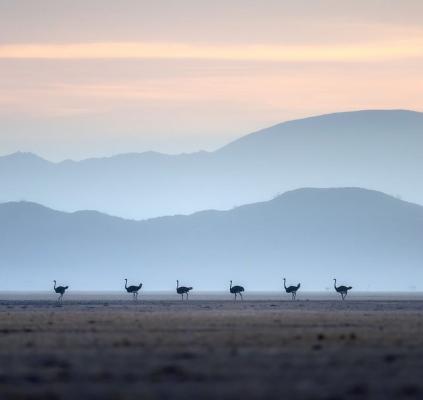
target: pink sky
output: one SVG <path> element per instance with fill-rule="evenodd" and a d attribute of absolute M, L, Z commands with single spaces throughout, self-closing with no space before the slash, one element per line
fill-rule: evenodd
<path fill-rule="evenodd" d="M 285 120 L 316 114 L 359 109 L 401 108 L 423 111 L 423 1 L 298 1 L 294 4 L 282 1 L 234 1 L 230 2 L 172 1 L 145 2 L 139 1 L 37 1 L 7 0 L 0 3 L 0 155 L 19 150 L 35 152 L 52 160 L 107 155 L 119 152 L 155 150 L 173 153 L 203 149 L 211 150 L 243 134 Z"/>

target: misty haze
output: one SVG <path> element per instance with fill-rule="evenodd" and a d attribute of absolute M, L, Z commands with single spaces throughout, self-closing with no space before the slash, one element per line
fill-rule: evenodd
<path fill-rule="evenodd" d="M 252 290 L 280 290 L 283 275 L 292 276 L 303 283 L 302 290 L 320 291 L 332 286 L 332 276 L 339 276 L 353 284 L 355 289 L 361 291 L 402 291 L 423 289 L 423 249 L 421 242 L 423 231 L 423 207 L 396 199 L 378 192 L 354 188 L 334 189 L 304 189 L 288 192 L 267 202 L 251 204 L 226 211 L 205 211 L 187 216 L 164 217 L 142 221 L 125 220 L 91 211 L 86 211 L 69 214 L 52 210 L 33 203 L 20 202 L 0 204 L 0 239 L 1 263 L 8 272 L 1 282 L 5 289 L 13 290 L 18 280 L 21 290 L 43 290 L 52 274 L 71 284 L 74 290 L 120 290 L 123 272 L 134 279 L 142 277 L 145 290 L 172 290 L 177 276 L 187 276 L 197 290 L 224 290 L 231 278 L 241 280 Z"/>
<path fill-rule="evenodd" d="M 53 164 L 32 154 L 18 153 L 0 158 L 0 200 L 4 202 L 26 200 L 64 211 L 95 210 L 124 218 L 141 219 L 177 214 L 187 214 L 207 209 L 228 209 L 248 203 L 267 200 L 286 191 L 306 187 L 359 187 L 377 190 L 423 205 L 423 190 L 421 186 L 423 166 L 423 113 L 397 110 L 381 110 L 331 114 L 283 123 L 245 136 L 211 153 L 205 152 L 177 155 L 160 154 L 155 152 L 123 154 L 107 158 L 88 159 L 80 162 L 68 161 Z"/>

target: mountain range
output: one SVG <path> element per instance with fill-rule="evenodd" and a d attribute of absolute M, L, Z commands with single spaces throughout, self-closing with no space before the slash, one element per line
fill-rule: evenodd
<path fill-rule="evenodd" d="M 401 110 L 368 110 L 331 114 L 286 122 L 245 136 L 213 152 L 201 152 L 189 154 L 167 155 L 153 152 L 124 154 L 111 157 L 53 163 L 30 153 L 18 153 L 0 157 L 0 202 L 27 200 L 65 211 L 92 209 L 120 217 L 139 219 L 178 214 L 187 214 L 206 209 L 228 210 L 238 205 L 263 201 L 283 192 L 303 187 L 360 187 L 382 191 L 423 205 L 423 113 Z"/>
<path fill-rule="evenodd" d="M 11 290 L 50 290 L 53 278 L 75 290 L 103 290 L 122 289 L 123 279 L 128 278 L 131 283 L 143 282 L 145 290 L 173 290 L 177 278 L 184 285 L 194 286 L 196 290 L 226 290 L 230 279 L 250 290 L 281 290 L 282 278 L 286 277 L 289 283 L 302 282 L 302 290 L 323 290 L 332 286 L 332 277 L 351 285 L 357 290 L 400 290 L 423 289 L 423 207 L 375 191 L 356 188 L 314 189 L 307 188 L 287 192 L 269 201 L 250 204 L 225 211 L 204 211 L 185 216 L 171 216 L 139 221 L 114 217 L 94 211 L 82 211 L 71 213 L 56 211 L 34 203 L 24 202 L 11 202 L 0 204 L 0 254 L 1 288 Z"/>

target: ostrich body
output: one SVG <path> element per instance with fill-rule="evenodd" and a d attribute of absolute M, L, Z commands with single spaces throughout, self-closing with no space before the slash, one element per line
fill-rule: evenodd
<path fill-rule="evenodd" d="M 134 285 L 128 287 L 127 284 L 127 280 L 125 277 L 125 288 L 128 293 L 132 293 L 133 295 L 133 299 L 136 301 L 138 297 L 138 292 L 141 288 L 142 287 L 142 283 L 141 282 L 138 286 Z"/>
<path fill-rule="evenodd" d="M 65 293 L 65 291 L 70 287 L 68 286 L 56 286 L 56 280 L 54 280 L 54 291 L 58 294 L 60 295 L 57 301 L 59 303 L 61 303 L 63 300 L 63 296 Z"/>
<path fill-rule="evenodd" d="M 239 294 L 241 298 L 242 301 L 243 299 L 242 292 L 244 292 L 244 287 L 236 285 L 237 286 L 232 286 L 232 279 L 230 282 L 230 289 L 229 287 L 230 293 L 234 294 L 235 297 L 234 298 L 235 302 L 237 299 L 237 295 Z"/>
<path fill-rule="evenodd" d="M 181 295 L 182 301 L 184 298 L 184 293 L 186 296 L 187 301 L 188 299 L 188 297 L 189 291 L 193 289 L 193 287 L 191 287 L 179 286 L 179 280 L 177 280 L 176 292 Z"/>
<path fill-rule="evenodd" d="M 334 287 L 337 292 L 341 294 L 342 300 L 344 300 L 348 293 L 348 291 L 352 289 L 352 287 L 350 286 L 336 286 L 336 279 L 334 279 Z"/>
<path fill-rule="evenodd" d="M 283 278 L 284 284 L 284 288 L 286 292 L 287 293 L 289 294 L 290 293 L 292 297 L 292 300 L 295 300 L 296 298 L 296 294 L 298 290 L 300 287 L 300 283 L 297 284 L 297 286 L 286 286 L 286 278 Z"/>

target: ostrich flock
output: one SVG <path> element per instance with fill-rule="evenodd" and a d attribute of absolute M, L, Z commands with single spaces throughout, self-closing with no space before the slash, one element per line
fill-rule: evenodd
<path fill-rule="evenodd" d="M 127 292 L 133 295 L 133 300 L 137 301 L 138 297 L 138 293 L 144 284 L 140 283 L 136 285 L 127 286 L 128 281 L 125 277 L 125 285 L 124 287 Z M 234 295 L 234 299 L 236 302 L 238 294 L 240 297 L 243 301 L 243 296 L 242 294 L 245 290 L 243 286 L 233 285 L 231 279 L 229 288 L 229 292 Z M 291 299 L 296 301 L 296 295 L 301 285 L 299 282 L 297 285 L 286 286 L 286 280 L 287 279 L 283 278 L 284 286 L 286 293 L 291 294 Z M 187 301 L 188 299 L 189 293 L 194 287 L 179 286 L 179 279 L 176 282 L 176 290 L 177 294 L 181 295 L 181 300 L 184 300 L 184 294 Z M 334 279 L 334 287 L 335 291 L 341 295 L 342 300 L 344 300 L 348 293 L 352 288 L 351 286 L 337 286 L 336 281 L 338 280 Z M 54 291 L 60 295 L 57 301 L 58 303 L 62 303 L 64 295 L 69 286 L 56 286 L 56 280 L 54 280 Z"/>

